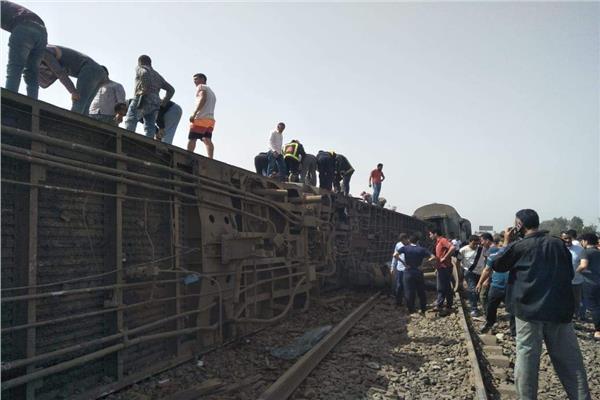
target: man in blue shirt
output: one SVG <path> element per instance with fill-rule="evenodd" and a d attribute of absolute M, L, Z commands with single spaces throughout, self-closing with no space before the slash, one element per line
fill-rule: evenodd
<path fill-rule="evenodd" d="M 405 269 L 403 275 L 403 285 L 409 314 L 416 312 L 415 305 L 415 297 L 419 296 L 420 308 L 422 314 L 426 309 L 426 298 L 423 272 L 419 268 L 425 258 L 429 261 L 435 260 L 435 256 L 431 254 L 428 250 L 422 247 L 417 244 L 419 237 L 413 233 L 409 238 L 409 244 L 401 248 L 398 252 L 399 255 L 404 255 L 405 263 Z"/>
<path fill-rule="evenodd" d="M 400 249 L 408 244 L 408 235 L 405 233 L 401 233 L 398 238 L 398 242 L 395 246 L 391 266 L 391 271 L 394 275 L 395 281 L 395 289 L 396 305 L 401 306 L 403 297 L 403 274 L 405 270 L 405 257 L 399 253 Z"/>
<path fill-rule="evenodd" d="M 501 248 L 491 247 L 486 263 L 486 264 L 476 288 L 477 292 L 481 292 L 484 286 L 490 286 L 487 298 L 486 310 L 486 323 L 480 328 L 480 333 L 485 333 L 489 331 L 497 321 L 497 310 L 501 302 L 505 302 L 506 292 L 506 286 L 509 272 L 497 272 L 492 270 L 492 265 L 496 258 L 503 254 L 506 250 L 506 247 Z M 515 319 L 513 315 L 510 315 L 510 328 L 512 336 L 516 336 Z"/>

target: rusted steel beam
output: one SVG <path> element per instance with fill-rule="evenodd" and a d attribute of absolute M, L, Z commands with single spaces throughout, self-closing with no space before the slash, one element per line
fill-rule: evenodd
<path fill-rule="evenodd" d="M 377 293 L 360 306 L 343 320 L 324 338 L 308 352 L 305 354 L 259 397 L 259 400 L 280 400 L 287 399 L 309 374 L 348 332 L 373 306 L 375 301 L 378 297 L 380 293 Z"/>
<path fill-rule="evenodd" d="M 108 336 L 71 346 L 47 353 L 44 353 L 31 358 L 6 362 L 2 366 L 2 371 L 5 371 L 54 359 L 70 353 L 83 350 L 92 346 L 103 344 L 135 335 L 148 330 L 158 327 L 168 322 L 182 319 L 208 310 L 215 304 L 211 304 L 206 307 L 184 312 L 155 321 L 145 325 L 134 328 L 125 332 L 121 332 Z M 168 299 L 173 301 L 173 298 Z"/>
<path fill-rule="evenodd" d="M 277 202 L 235 187 L 226 185 L 215 180 L 203 176 L 191 174 L 186 172 L 163 165 L 146 161 L 123 155 L 117 155 L 107 151 L 96 149 L 92 147 L 66 141 L 42 135 L 3 125 L 2 128 L 3 133 L 17 136 L 39 141 L 48 145 L 53 145 L 67 149 L 81 151 L 90 154 L 116 159 L 130 163 L 167 172 L 171 172 L 180 176 L 204 183 L 222 189 L 223 194 L 231 195 L 234 193 L 243 198 L 258 202 L 274 208 L 286 217 L 298 219 L 299 218 Z M 235 167 L 228 166 L 230 169 Z"/>
<path fill-rule="evenodd" d="M 115 201 L 114 251 L 114 264 L 117 270 L 114 282 L 118 285 L 114 292 L 116 305 L 118 308 L 116 312 L 116 325 L 115 333 L 120 333 L 125 330 L 124 317 L 124 312 L 122 308 L 124 304 L 123 283 L 124 285 L 123 256 L 123 199 L 116 196 Z M 118 380 L 122 380 L 124 376 L 124 357 L 122 351 L 118 351 L 116 361 L 116 371 Z M 121 155 L 123 151 L 123 137 L 119 132 L 116 136 L 116 154 Z M 127 188 L 125 184 L 117 182 L 115 191 L 117 196 L 122 196 L 126 194 Z M 127 167 L 123 161 L 116 161 L 116 169 L 122 174 Z"/>
<path fill-rule="evenodd" d="M 38 277 L 38 229 L 39 207 L 39 189 L 31 186 L 29 194 L 28 245 L 28 279 L 27 283 L 30 287 L 28 291 L 28 295 L 33 297 L 27 301 L 27 324 L 34 324 L 37 320 L 37 303 L 34 297 L 37 292 L 36 288 Z M 36 356 L 37 350 L 37 330 L 35 327 L 27 328 L 27 337 L 26 354 L 27 358 Z M 30 183 L 37 184 L 45 179 L 45 168 L 37 165 L 30 165 Z M 38 133 L 40 127 L 39 108 L 32 106 L 31 124 L 32 132 Z M 45 152 L 46 148 L 44 144 L 35 141 L 31 141 L 31 150 L 38 152 Z M 35 399 L 35 387 L 29 383 L 26 387 L 26 396 L 27 400 L 31 400 Z M 32 373 L 33 369 L 30 365 L 27 369 L 27 373 Z"/>
<path fill-rule="evenodd" d="M 180 224 L 181 206 L 180 201 L 178 196 L 172 196 L 172 201 L 170 209 L 171 229 L 171 254 L 173 257 L 173 266 L 175 270 L 179 271 L 182 265 L 180 256 L 178 250 L 182 245 L 181 240 L 181 228 Z M 175 314 L 179 315 L 182 311 L 182 301 L 180 297 L 182 294 L 182 284 L 178 282 L 174 284 L 173 291 L 176 297 L 174 308 Z M 182 344 L 181 338 L 175 338 L 175 347 L 174 351 L 177 357 L 181 357 L 183 354 Z M 180 157 L 174 155 L 171 161 L 171 166 L 174 170 L 177 164 L 177 163 L 183 161 Z M 176 327 L 178 330 L 184 328 L 184 321 L 181 319 L 177 319 L 176 323 Z M 174 174 L 170 175 L 174 181 L 178 182 L 182 181 L 180 177 Z M 176 279 L 179 281 L 184 274 L 176 272 Z M 176 186 L 172 188 L 176 191 Z"/>
<path fill-rule="evenodd" d="M 458 311 L 460 324 L 463 329 L 468 356 L 472 371 L 472 377 L 475 390 L 475 399 L 480 400 L 488 400 L 488 397 L 476 352 L 474 347 L 471 334 L 466 320 L 464 307 L 460 297 L 459 293 L 455 293 L 455 301 L 460 306 Z"/>

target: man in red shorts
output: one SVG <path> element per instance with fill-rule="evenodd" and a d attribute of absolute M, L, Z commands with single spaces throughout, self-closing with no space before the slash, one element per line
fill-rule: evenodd
<path fill-rule="evenodd" d="M 207 79 L 205 74 L 198 73 L 193 76 L 194 82 L 197 88 L 196 93 L 196 105 L 194 113 L 189 117 L 190 125 L 189 140 L 187 150 L 194 153 L 196 144 L 196 140 L 199 139 L 205 144 L 208 157 L 212 159 L 214 152 L 214 146 L 211 139 L 215 123 L 214 112 L 216 101 L 216 97 L 212 90 L 206 85 Z"/>

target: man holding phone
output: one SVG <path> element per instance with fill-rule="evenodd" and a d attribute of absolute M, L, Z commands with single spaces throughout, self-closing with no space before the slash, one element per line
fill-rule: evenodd
<path fill-rule="evenodd" d="M 544 231 L 539 231 L 539 216 L 534 210 L 524 209 L 516 212 L 515 225 L 506 229 L 505 236 L 506 251 L 493 262 L 493 270 L 500 272 L 509 272 L 507 291 L 507 311 L 516 316 L 516 344 L 517 352 L 515 370 L 515 383 L 518 396 L 521 400 L 537 399 L 540 358 L 544 342 L 558 376 L 569 398 L 584 400 L 591 399 L 583 360 L 573 326 L 571 322 L 574 309 L 574 302 L 571 284 L 573 272 L 571 255 L 561 239 L 550 236 Z M 518 236 L 523 238 L 517 241 Z"/>

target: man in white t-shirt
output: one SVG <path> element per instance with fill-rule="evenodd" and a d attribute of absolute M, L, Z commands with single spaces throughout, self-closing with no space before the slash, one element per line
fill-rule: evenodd
<path fill-rule="evenodd" d="M 405 258 L 404 254 L 399 254 L 399 250 L 403 247 L 408 244 L 408 235 L 405 233 L 401 233 L 398 238 L 398 242 L 395 246 L 392 260 L 391 265 L 391 271 L 394 275 L 395 279 L 395 291 L 396 305 L 401 306 L 403 301 L 404 294 L 403 285 L 403 274 L 405 270 Z"/>
<path fill-rule="evenodd" d="M 572 284 L 573 294 L 575 302 L 575 317 L 578 318 L 584 317 L 581 312 L 582 289 L 584 281 L 584 276 L 579 272 L 577 270 L 584 252 L 584 247 L 574 243 L 572 230 L 561 232 L 561 238 L 571 253 L 574 271 L 574 276 L 571 283 Z"/>
<path fill-rule="evenodd" d="M 212 159 L 214 154 L 214 146 L 212 142 L 212 136 L 215 124 L 214 112 L 216 103 L 216 96 L 209 86 L 206 85 L 207 79 L 206 74 L 198 73 L 193 76 L 194 83 L 196 86 L 196 105 L 194 111 L 189 118 L 190 124 L 190 129 L 188 137 L 189 140 L 187 148 L 189 152 L 194 152 L 197 140 L 200 139 L 205 145 L 207 152 L 207 156 Z"/>
<path fill-rule="evenodd" d="M 453 231 L 449 236 L 451 238 L 451 242 L 454 247 L 455 247 L 456 251 L 459 251 L 462 246 L 462 242 L 461 241 Z"/>
<path fill-rule="evenodd" d="M 278 179 L 285 182 L 287 175 L 287 168 L 282 154 L 283 138 L 283 132 L 286 127 L 285 123 L 279 122 L 275 130 L 272 131 L 269 140 L 268 163 L 267 174 L 268 178 L 273 176 L 276 167 L 277 169 Z"/>
<path fill-rule="evenodd" d="M 484 250 L 480 243 L 480 238 L 475 235 L 471 235 L 469 238 L 468 244 L 460 249 L 458 257 L 460 261 L 468 288 L 468 296 L 471 307 L 471 316 L 479 316 L 478 305 L 478 294 L 476 288 L 480 278 L 485 263 Z"/>

